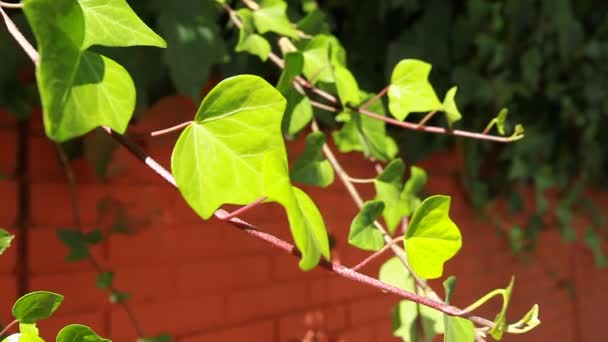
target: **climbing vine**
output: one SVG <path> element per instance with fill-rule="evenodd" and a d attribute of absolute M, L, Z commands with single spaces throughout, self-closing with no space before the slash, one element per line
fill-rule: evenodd
<path fill-rule="evenodd" d="M 136 106 L 137 89 L 127 69 L 92 46 L 116 47 L 137 46 L 167 47 L 167 43 L 141 20 L 124 0 L 25 0 L 20 4 L 1 4 L 0 11 L 8 30 L 36 66 L 36 78 L 46 136 L 59 143 L 83 136 L 98 128 L 180 191 L 184 199 L 204 221 L 214 216 L 253 236 L 300 258 L 300 267 L 304 272 L 319 266 L 345 278 L 395 294 L 403 299 L 394 309 L 394 334 L 408 341 L 444 334 L 444 341 L 472 341 L 528 332 L 540 323 L 536 304 L 522 319 L 514 322 L 506 318 L 514 280 L 505 289 L 496 289 L 464 309 L 451 305 L 450 298 L 455 289 L 455 278 L 450 277 L 444 282 L 445 296 L 442 300 L 426 280 L 443 277 L 444 264 L 458 253 L 463 239 L 456 223 L 450 217 L 450 196 L 419 197 L 428 176 L 423 169 L 412 165 L 408 170 L 399 155 L 399 146 L 387 132 L 387 127 L 503 143 L 512 143 L 525 137 L 522 125 L 506 128 L 506 111 L 499 112 L 481 132 L 456 129 L 453 125 L 463 117 L 456 102 L 457 86 L 452 86 L 441 98 L 429 80 L 432 65 L 419 59 L 404 58 L 396 63 L 386 86 L 375 94 L 361 88 L 348 64 L 347 53 L 340 41 L 328 32 L 317 32 L 323 26 L 313 1 L 303 1 L 307 16 L 297 23 L 291 23 L 284 0 L 242 1 L 235 7 L 227 1 L 203 2 L 205 6 L 224 11 L 239 36 L 234 49 L 272 63 L 282 71 L 276 87 L 256 75 L 239 75 L 225 78 L 207 93 L 191 121 L 150 133 L 154 136 L 182 131 L 172 152 L 171 173 L 142 151 L 126 134 Z M 350 244 L 373 254 L 352 268 L 332 263 L 329 236 L 320 211 L 308 195 L 292 183 L 327 186 L 338 178 L 361 211 L 352 220 L 348 240 Z M 51 292 L 35 292 L 18 299 L 13 309 L 14 320 L 3 332 L 18 324 L 20 331 L 4 340 L 41 340 L 34 322 L 52 315 L 64 298 Z M 69 259 L 89 259 L 99 273 L 98 287 L 109 290 L 113 301 L 128 309 L 128 295 L 112 287 L 113 273 L 97 266 L 88 249 L 102 239 L 100 232 L 77 229 L 59 231 L 58 236 L 70 249 Z M 237 216 L 269 202 L 279 203 L 285 210 L 294 245 L 255 228 Z M 380 171 L 376 179 L 354 179 L 340 164 L 328 142 L 330 137 L 339 152 L 359 151 Z M 70 325 L 59 333 L 57 341 L 105 341 L 86 326 Z M 35 49 L 1 7 L 16 7 L 23 11 L 36 43 Z M 306 148 L 289 170 L 284 138 L 305 136 Z M 383 264 L 378 279 L 357 272 L 367 263 L 390 249 L 394 256 Z M 159 25 L 169 38 L 175 38 L 174 26 L 184 15 L 170 4 Z M 495 296 L 502 296 L 502 307 L 493 320 L 477 316 L 473 311 Z M 173 75 L 179 88 L 192 95 L 201 87 L 200 80 L 185 79 L 182 71 Z M 363 199 L 355 183 L 374 183 L 376 197 Z M 167 54 L 171 68 L 188 67 L 176 62 L 175 50 Z M 10 234 L 0 231 L 1 250 L 10 245 Z M 227 203 L 243 206 L 231 214 L 220 208 Z M 167 335 L 149 339 L 138 329 L 142 341 L 166 341 Z M 423 322 L 425 329 L 418 329 L 417 321 Z"/>

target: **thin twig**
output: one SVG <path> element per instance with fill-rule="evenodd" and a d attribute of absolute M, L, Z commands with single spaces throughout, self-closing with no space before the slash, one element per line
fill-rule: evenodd
<path fill-rule="evenodd" d="M 172 132 L 177 131 L 193 123 L 193 121 L 188 121 L 183 123 L 164 129 L 155 131 L 150 133 L 151 136 L 158 136 Z"/>
<path fill-rule="evenodd" d="M 0 7 L 11 9 L 21 9 L 23 8 L 23 4 L 21 3 L 9 3 L 2 1 L 0 1 Z"/>
<path fill-rule="evenodd" d="M 367 108 L 382 98 L 387 92 L 390 86 L 391 85 L 388 85 L 385 87 L 373 97 L 359 107 L 364 109 Z"/>
<path fill-rule="evenodd" d="M 392 243 L 387 244 L 381 249 L 372 254 L 358 264 L 350 268 L 354 271 L 357 271 L 381 255 L 385 252 L 393 245 L 404 240 L 404 236 L 400 236 L 390 242 Z"/>
<path fill-rule="evenodd" d="M 341 111 L 337 108 L 327 105 L 321 103 L 313 100 L 309 100 L 310 104 L 314 107 L 330 112 L 337 113 Z"/>
<path fill-rule="evenodd" d="M 22 34 L 14 23 L 0 6 L 0 15 L 2 16 L 6 26 L 8 30 L 22 48 L 34 63 L 36 65 L 38 65 L 39 59 L 39 54 L 30 43 Z"/>
<path fill-rule="evenodd" d="M 347 179 L 351 182 L 354 183 L 365 184 L 374 183 L 376 179 L 377 178 L 368 178 L 362 179 L 364 178 L 358 178 L 352 177 L 349 175 L 347 175 Z"/>
<path fill-rule="evenodd" d="M 265 196 L 263 196 L 253 202 L 234 211 L 230 213 L 227 213 L 227 215 L 223 216 L 223 213 L 217 214 L 216 215 L 217 218 L 223 221 L 228 221 L 233 218 L 245 213 L 246 212 L 252 209 L 266 200 L 268 198 Z"/>
<path fill-rule="evenodd" d="M 437 113 L 436 109 L 435 111 L 432 111 L 427 114 L 418 122 L 418 127 L 423 126 Z"/>
<path fill-rule="evenodd" d="M 8 332 L 10 328 L 11 328 L 16 324 L 20 322 L 18 320 L 14 320 L 11 322 L 0 331 L 0 337 L 1 337 L 6 333 Z"/>

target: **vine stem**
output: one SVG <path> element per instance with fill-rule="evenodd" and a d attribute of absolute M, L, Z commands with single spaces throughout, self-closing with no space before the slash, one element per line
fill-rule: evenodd
<path fill-rule="evenodd" d="M 6 326 L 4 328 L 1 332 L 0 330 L 0 337 L 2 336 L 10 330 L 10 329 L 16 324 L 20 322 L 18 320 L 14 320 L 11 322 Z"/>
<path fill-rule="evenodd" d="M 455 316 L 464 317 L 481 326 L 490 327 L 494 326 L 493 322 L 484 318 L 467 313 L 460 309 L 446 304 L 442 302 L 422 296 L 416 294 L 385 283 L 376 279 L 360 273 L 344 266 L 323 259 L 319 261 L 319 266 L 344 278 L 376 288 L 382 291 L 391 293 L 407 300 L 410 300 L 435 309 L 448 315 Z M 231 217 L 227 222 L 256 238 L 266 242 L 273 246 L 297 257 L 301 257 L 301 254 L 295 246 L 273 235 L 260 230 L 249 223 L 237 217 Z M 151 168 L 171 185 L 176 186 L 176 182 L 169 172 L 157 163 L 148 162 L 153 159 L 137 147 L 131 140 L 124 136 L 116 133 L 107 127 L 103 130 L 134 155 L 138 159 Z M 220 219 L 231 214 L 223 209 L 218 209 L 213 215 Z"/>
<path fill-rule="evenodd" d="M 10 34 L 14 37 L 17 42 L 31 59 L 35 65 L 38 65 L 39 59 L 39 54 L 35 49 L 19 30 L 12 20 L 10 18 L 3 9 L 4 6 L 0 6 L 0 15 L 2 16 L 6 26 Z"/>
<path fill-rule="evenodd" d="M 226 213 L 228 214 L 222 217 L 223 213 L 219 213 L 215 215 L 221 220 L 225 221 L 229 221 L 229 220 L 238 216 L 252 209 L 266 200 L 268 198 L 265 196 L 263 196 L 253 202 L 234 211 L 230 213 Z"/>
<path fill-rule="evenodd" d="M 347 175 L 347 179 L 351 182 L 353 183 L 364 184 L 374 183 L 376 179 L 374 178 L 368 178 L 362 179 L 364 178 L 358 178 L 352 177 L 349 175 Z"/>
<path fill-rule="evenodd" d="M 189 121 L 182 123 L 165 129 L 154 131 L 149 134 L 152 136 L 158 136 L 177 131 L 193 123 L 193 121 Z"/>
<path fill-rule="evenodd" d="M 73 221 L 76 227 L 79 231 L 83 232 L 83 227 L 81 223 L 80 209 L 77 197 L 77 191 L 75 175 L 69 161 L 69 159 L 63 148 L 60 144 L 56 144 L 57 151 L 65 174 L 68 181 L 71 204 L 72 209 Z M 131 323 L 139 337 L 145 337 L 144 331 L 129 305 L 126 302 L 122 301 L 118 304 L 123 307 Z M 87 260 L 99 275 L 104 272 L 103 268 L 93 255 L 89 254 Z M 114 287 L 110 286 L 109 291 L 113 292 L 117 291 Z"/>
<path fill-rule="evenodd" d="M 21 9 L 23 8 L 23 4 L 21 3 L 9 3 L 2 1 L 0 1 L 0 7 L 12 9 Z"/>
<path fill-rule="evenodd" d="M 400 236 L 392 240 L 391 243 L 387 244 L 381 249 L 372 254 L 358 264 L 350 268 L 354 271 L 357 271 L 362 268 L 385 252 L 393 245 L 404 240 L 404 236 Z"/>
<path fill-rule="evenodd" d="M 433 308 L 450 316 L 464 317 L 481 326 L 488 327 L 494 327 L 494 322 L 485 318 L 473 315 L 453 306 L 448 305 L 441 301 L 428 298 L 385 283 L 379 280 L 360 273 L 344 266 L 333 263 L 322 258 L 319 262 L 319 266 L 333 273 L 350 280 L 376 288 L 382 291 L 394 294 L 402 298 Z M 103 126 L 103 130 L 111 137 L 170 184 L 177 188 L 175 180 L 171 173 L 144 152 L 134 143 L 123 135 L 117 134 L 110 128 Z M 259 230 L 254 226 L 234 216 L 228 222 L 250 235 L 266 242 L 273 246 L 297 257 L 301 257 L 301 253 L 291 244 L 278 238 L 273 235 Z M 31 45 L 19 31 L 9 18 L 0 7 L 0 12 L 8 26 L 12 25 L 16 30 L 8 30 L 18 42 L 24 50 Z M 27 54 L 37 66 L 39 60 L 37 51 Z M 215 216 L 225 217 L 230 214 L 221 208 L 215 212 Z M 362 205 L 362 200 L 355 188 L 359 203 Z M 345 184 L 349 184 L 354 188 L 350 182 L 346 181 Z M 139 325 L 135 325 L 136 329 L 140 329 Z"/>

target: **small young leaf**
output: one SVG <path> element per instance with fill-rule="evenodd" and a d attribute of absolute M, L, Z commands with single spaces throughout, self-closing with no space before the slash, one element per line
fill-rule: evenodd
<path fill-rule="evenodd" d="M 459 229 L 449 217 L 450 197 L 438 195 L 427 198 L 415 211 L 410 222 L 406 235 L 405 246 L 410 264 L 414 272 L 420 276 L 427 279 L 432 279 L 440 277 L 443 272 L 443 264 L 457 253 L 463 243 Z"/>
<path fill-rule="evenodd" d="M 525 131 L 523 126 L 521 124 L 517 124 L 515 127 L 514 131 L 510 138 L 513 140 L 517 140 L 523 138 L 524 136 Z"/>
<path fill-rule="evenodd" d="M 125 301 L 131 297 L 131 293 L 115 290 L 113 290 L 109 297 L 110 302 L 113 303 L 121 303 Z"/>
<path fill-rule="evenodd" d="M 69 250 L 66 260 L 71 261 L 79 261 L 85 259 L 89 256 L 89 249 L 88 244 L 85 238 L 81 232 L 75 229 L 57 229 L 56 233 L 58 237 Z"/>
<path fill-rule="evenodd" d="M 148 338 L 140 338 L 135 342 L 171 342 L 171 336 L 166 334 L 162 334 L 154 337 Z"/>
<path fill-rule="evenodd" d="M 282 0 L 263 0 L 260 4 L 260 9 L 253 11 L 253 20 L 258 31 L 263 34 L 267 32 L 275 32 L 275 33 L 293 38 L 298 38 L 298 31 L 293 27 L 286 14 L 287 4 Z"/>
<path fill-rule="evenodd" d="M 427 175 L 425 170 L 421 168 L 413 165 L 410 169 L 410 178 L 406 181 L 403 192 L 413 195 L 418 194 L 424 187 L 427 181 Z"/>
<path fill-rule="evenodd" d="M 282 132 L 288 136 L 293 136 L 302 130 L 313 119 L 313 111 L 308 97 L 299 93 L 292 84 L 295 77 L 302 73 L 304 60 L 302 54 L 298 52 L 293 52 L 285 54 L 285 65 L 277 85 L 277 90 L 283 94 L 288 102 L 282 122 Z"/>
<path fill-rule="evenodd" d="M 14 237 L 14 236 L 9 233 L 5 230 L 4 229 L 0 229 L 0 255 L 2 255 L 7 248 L 9 248 Z"/>
<path fill-rule="evenodd" d="M 110 340 L 103 338 L 99 336 L 90 328 L 86 326 L 78 324 L 70 324 L 61 329 L 58 334 L 56 338 L 56 342 L 78 342 L 82 341 L 93 342 L 111 342 Z"/>
<path fill-rule="evenodd" d="M 384 240 L 382 234 L 374 224 L 375 221 L 381 216 L 385 206 L 383 202 L 378 200 L 365 202 L 360 211 L 351 223 L 348 239 L 350 244 L 364 250 L 376 251 L 380 249 L 384 246 Z"/>
<path fill-rule="evenodd" d="M 446 114 L 449 127 L 452 127 L 453 123 L 460 120 L 462 116 L 457 107 L 455 100 L 455 96 L 458 88 L 454 86 L 446 92 L 445 98 L 443 104 L 443 109 Z"/>
<path fill-rule="evenodd" d="M 454 276 L 449 276 L 443 283 L 443 285 L 445 293 L 445 300 L 446 304 L 449 304 L 452 296 L 455 290 L 456 284 L 456 277 Z"/>
<path fill-rule="evenodd" d="M 118 47 L 124 47 L 142 45 L 161 47 L 166 47 L 166 42 L 149 28 L 137 15 L 130 7 L 125 0 L 78 0 L 84 16 L 85 26 L 85 36 L 82 45 L 82 51 L 93 45 L 98 45 Z"/>
<path fill-rule="evenodd" d="M 93 245 L 97 244 L 101 242 L 103 238 L 103 233 L 101 229 L 96 229 L 89 232 L 83 237 L 86 242 L 91 245 Z"/>
<path fill-rule="evenodd" d="M 506 314 L 509 306 L 510 300 L 511 295 L 514 283 L 514 278 L 512 277 L 510 282 L 508 286 L 502 295 L 503 299 L 502 307 L 500 312 L 497 316 L 494 321 L 495 325 L 490 329 L 489 334 L 496 340 L 501 340 L 507 328 L 507 318 Z"/>
<path fill-rule="evenodd" d="M 391 84 L 388 91 L 389 105 L 390 113 L 399 120 L 404 120 L 411 112 L 425 112 L 443 110 L 443 105 L 439 100 L 433 88 L 428 79 L 431 69 L 431 65 L 422 61 L 411 59 L 405 59 L 398 63 L 394 69 L 391 78 Z"/>
<path fill-rule="evenodd" d="M 23 323 L 19 323 L 19 331 L 23 334 L 38 336 L 39 336 L 39 329 L 37 328 L 35 323 L 29 323 L 31 324 Z"/>
<path fill-rule="evenodd" d="M 538 317 L 539 313 L 539 307 L 536 303 L 529 312 L 527 312 L 522 319 L 515 323 L 511 325 L 516 331 L 520 333 L 524 333 L 531 330 L 537 326 L 541 324 L 541 322 Z"/>
<path fill-rule="evenodd" d="M 35 323 L 29 324 L 19 323 L 19 333 L 13 334 L 2 340 L 2 342 L 45 342 L 39 335 L 39 329 L 37 328 Z"/>
<path fill-rule="evenodd" d="M 35 291 L 27 294 L 19 298 L 15 303 L 12 310 L 13 317 L 20 322 L 28 324 L 34 323 L 38 320 L 47 318 L 59 307 L 63 300 L 63 296 L 52 292 L 42 291 Z"/>
<path fill-rule="evenodd" d="M 496 117 L 496 126 L 500 135 L 505 135 L 505 125 L 506 119 L 508 115 L 508 109 L 506 108 L 502 108 Z"/>
<path fill-rule="evenodd" d="M 114 272 L 103 272 L 98 275 L 97 282 L 97 287 L 101 289 L 107 289 L 111 287 L 113 280 L 115 275 Z"/>
<path fill-rule="evenodd" d="M 391 233 L 394 233 L 402 218 L 410 213 L 410 209 L 408 203 L 407 198 L 401 196 L 403 189 L 403 177 L 405 170 L 405 165 L 401 159 L 395 159 L 388 165 L 380 175 L 376 178 L 374 182 L 376 193 L 375 199 L 385 202 L 385 208 L 383 214 L 387 227 Z"/>
<path fill-rule="evenodd" d="M 290 176 L 293 181 L 304 184 L 325 187 L 333 183 L 334 179 L 334 171 L 329 161 L 324 156 L 322 150 L 326 138 L 322 132 L 313 132 L 307 136 L 305 149 L 301 156 L 296 160 L 290 173 Z"/>
<path fill-rule="evenodd" d="M 246 52 L 258 56 L 262 61 L 266 61 L 271 51 L 270 43 L 263 37 L 255 33 L 252 11 L 244 8 L 237 11 L 242 23 L 242 27 L 239 32 L 239 37 L 238 42 L 235 48 L 236 52 Z"/>

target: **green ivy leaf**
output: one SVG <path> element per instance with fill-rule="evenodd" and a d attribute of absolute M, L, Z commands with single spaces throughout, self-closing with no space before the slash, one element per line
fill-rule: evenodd
<path fill-rule="evenodd" d="M 340 101 L 344 105 L 356 105 L 360 103 L 360 93 L 358 85 L 356 80 L 350 71 L 345 67 L 341 65 L 337 64 L 332 66 L 333 75 L 335 82 L 336 88 Z"/>
<path fill-rule="evenodd" d="M 376 194 L 375 199 L 385 202 L 385 206 L 383 214 L 389 232 L 393 234 L 403 218 L 410 213 L 409 204 L 406 197 L 402 196 L 403 186 L 403 177 L 405 170 L 405 165 L 401 159 L 396 159 L 391 162 L 375 180 L 374 183 Z"/>
<path fill-rule="evenodd" d="M 282 129 L 283 133 L 289 136 L 293 136 L 306 127 L 313 117 L 313 111 L 310 101 L 308 97 L 299 93 L 292 84 L 295 77 L 302 73 L 304 60 L 302 54 L 298 52 L 286 53 L 284 60 L 285 64 L 278 83 L 277 88 L 285 97 L 287 101 L 287 107 L 282 122 Z"/>
<path fill-rule="evenodd" d="M 393 309 L 392 314 L 392 326 L 393 336 L 401 338 L 404 342 L 419 341 L 419 333 L 416 321 L 418 317 L 418 304 L 412 301 L 404 301 L 399 302 Z"/>
<path fill-rule="evenodd" d="M 296 187 L 292 187 L 288 176 L 286 159 L 279 153 L 275 151 L 265 154 L 263 173 L 264 185 L 264 191 L 268 199 L 280 203 L 286 210 L 291 232 L 296 244 L 302 255 L 299 265 L 302 270 L 309 270 L 315 267 L 318 263 L 322 255 L 329 259 L 329 241 L 326 229 L 321 214 L 316 206 L 306 193 Z M 282 164 L 282 168 L 276 167 Z"/>
<path fill-rule="evenodd" d="M 385 283 L 393 286 L 398 287 L 407 291 L 413 291 L 415 287 L 414 279 L 410 275 L 408 271 L 400 260 L 396 257 L 392 257 L 385 262 L 381 267 L 379 271 L 379 280 Z"/>
<path fill-rule="evenodd" d="M 235 50 L 238 52 L 246 52 L 258 56 L 262 61 L 266 61 L 271 51 L 271 47 L 268 41 L 260 35 L 256 34 L 253 19 L 253 15 L 251 10 L 243 8 L 237 11 L 242 23 L 242 27 L 239 32 L 239 38 Z"/>
<path fill-rule="evenodd" d="M 334 182 L 334 171 L 329 161 L 324 156 L 322 150 L 325 143 L 325 135 L 321 132 L 313 132 L 306 137 L 306 143 L 305 150 L 295 162 L 291 171 L 290 176 L 293 181 L 305 184 L 326 187 Z"/>
<path fill-rule="evenodd" d="M 10 248 L 11 243 L 14 238 L 14 236 L 9 233 L 5 230 L 4 229 L 0 229 L 0 255 L 2 255 L 6 249 Z"/>
<path fill-rule="evenodd" d="M 62 328 L 59 332 L 56 338 L 56 342 L 78 342 L 82 341 L 93 342 L 111 342 L 109 339 L 102 338 L 95 333 L 92 329 L 87 326 L 82 325 L 78 324 L 71 324 Z"/>
<path fill-rule="evenodd" d="M 97 287 L 101 289 L 109 289 L 112 285 L 113 280 L 116 273 L 107 271 L 106 272 L 102 272 L 98 275 L 97 282 Z"/>
<path fill-rule="evenodd" d="M 427 179 L 427 175 L 425 170 L 419 167 L 415 166 L 410 166 L 410 178 L 406 182 L 402 192 L 400 196 L 407 201 L 407 206 L 409 210 L 408 214 L 406 216 L 411 214 L 420 205 L 421 201 L 417 194 L 420 193 L 426 183 Z"/>
<path fill-rule="evenodd" d="M 499 134 L 504 136 L 506 134 L 505 131 L 505 125 L 508 114 L 508 109 L 506 108 L 502 108 L 499 112 L 495 119 L 496 119 L 496 124 Z"/>
<path fill-rule="evenodd" d="M 351 223 L 348 239 L 350 244 L 364 250 L 376 251 L 381 249 L 384 245 L 384 240 L 380 231 L 375 227 L 374 223 L 382 214 L 383 210 L 385 210 L 385 205 L 382 201 L 377 200 L 365 202 L 360 211 Z"/>
<path fill-rule="evenodd" d="M 38 320 L 48 318 L 61 304 L 64 298 L 63 296 L 52 292 L 42 291 L 35 291 L 27 294 L 19 298 L 15 303 L 12 309 L 13 317 L 21 323 L 31 324 L 36 322 Z"/>
<path fill-rule="evenodd" d="M 431 69 L 431 65 L 422 61 L 411 59 L 406 59 L 399 62 L 394 69 L 391 78 L 391 84 L 388 91 L 389 105 L 389 110 L 391 114 L 399 120 L 404 120 L 411 112 L 425 112 L 443 110 L 443 105 L 439 100 L 433 88 L 428 79 Z"/>
<path fill-rule="evenodd" d="M 292 24 L 286 14 L 287 4 L 282 0 L 263 0 L 260 4 L 260 8 L 253 12 L 253 20 L 258 31 L 263 34 L 267 32 L 274 32 L 280 35 L 287 36 L 293 38 L 298 38 L 298 32 Z"/>
<path fill-rule="evenodd" d="M 600 267 L 605 267 L 608 263 L 608 261 L 602 249 L 602 239 L 598 233 L 592 228 L 588 228 L 585 233 L 584 237 L 584 241 L 587 248 L 592 252 L 596 265 Z"/>
<path fill-rule="evenodd" d="M 83 236 L 83 237 L 87 244 L 93 245 L 97 244 L 101 242 L 103 238 L 103 233 L 101 229 L 96 229 L 89 232 Z"/>
<path fill-rule="evenodd" d="M 122 303 L 129 299 L 131 296 L 131 294 L 127 292 L 117 290 L 113 290 L 110 295 L 109 299 L 111 303 Z"/>
<path fill-rule="evenodd" d="M 503 299 L 501 311 L 497 316 L 494 321 L 495 325 L 490 329 L 489 334 L 496 340 L 501 340 L 507 328 L 507 318 L 506 314 L 509 306 L 511 295 L 514 283 L 514 278 L 512 277 L 510 282 L 504 293 L 502 295 Z"/>
<path fill-rule="evenodd" d="M 334 83 L 335 79 L 332 70 L 332 66 L 346 66 L 346 57 L 344 49 L 337 39 L 334 36 L 321 34 L 316 36 L 305 44 L 301 49 L 304 59 L 303 75 L 313 83 L 321 82 L 330 83 Z"/>
<path fill-rule="evenodd" d="M 283 205 L 287 212 L 293 237 L 303 256 L 299 266 L 309 270 L 318 263 L 321 255 L 329 256 L 329 244 L 323 221 L 315 205 L 301 190 L 291 187 L 287 167 L 287 157 L 280 129 L 281 121 L 286 102 L 279 92 L 258 76 L 242 75 L 224 80 L 213 89 L 203 101 L 192 124 L 183 131 L 177 142 L 172 155 L 172 167 L 179 190 L 192 208 L 204 219 L 209 218 L 218 207 L 225 203 L 246 205 L 264 196 Z"/>
<path fill-rule="evenodd" d="M 455 86 L 450 88 L 446 94 L 443 104 L 443 110 L 445 111 L 449 127 L 452 127 L 453 123 L 461 120 L 462 116 L 460 112 L 457 107 L 455 100 L 455 96 L 458 88 Z"/>
<path fill-rule="evenodd" d="M 414 272 L 421 277 L 428 279 L 432 279 L 440 277 L 443 272 L 443 264 L 457 253 L 462 244 L 461 234 L 458 228 L 449 217 L 450 197 L 438 195 L 432 196 L 424 200 L 414 213 L 410 222 L 406 235 L 405 246 L 410 264 Z"/>
<path fill-rule="evenodd" d="M 379 120 L 353 112 L 346 112 L 339 114 L 338 119 L 342 116 L 344 123 L 342 127 L 339 131 L 335 131 L 332 136 L 339 151 L 344 153 L 354 151 L 359 151 L 363 152 L 365 156 L 374 158 L 383 161 L 387 161 L 393 159 L 398 151 L 398 147 L 392 138 L 387 134 L 385 123 Z M 384 107 L 380 101 L 369 106 L 369 110 L 384 116 Z M 373 96 L 370 94 L 361 93 L 365 102 Z"/>
<path fill-rule="evenodd" d="M 182 132 L 175 146 L 172 156 L 172 169 L 178 186 L 183 196 L 189 204 L 202 218 L 207 219 L 224 203 L 246 205 L 264 196 L 262 170 L 265 154 L 274 151 L 280 153 L 285 160 L 287 159 L 280 129 L 281 120 L 286 101 L 281 94 L 260 77 L 248 75 L 242 75 L 229 78 L 219 83 L 206 97 L 202 102 L 195 117 L 195 121 Z"/>
<path fill-rule="evenodd" d="M 138 342 L 171 342 L 171 336 L 166 334 L 165 334 L 154 337 L 148 338 L 141 338 L 136 341 Z"/>
<path fill-rule="evenodd" d="M 522 319 L 515 323 L 511 325 L 516 332 L 523 333 L 529 331 L 541 324 L 541 322 L 538 317 L 539 313 L 539 307 L 536 303 L 529 312 L 527 312 Z"/>
<path fill-rule="evenodd" d="M 84 50 L 93 45 L 99 45 L 115 47 L 124 47 L 141 45 L 161 47 L 162 48 L 166 47 L 166 42 L 149 28 L 136 14 L 131 8 L 125 0 L 78 0 L 84 16 L 85 26 L 85 36 L 81 48 Z"/>
<path fill-rule="evenodd" d="M 66 258 L 67 261 L 79 261 L 85 259 L 89 256 L 89 248 L 88 243 L 86 239 L 80 231 L 75 229 L 57 229 L 56 233 L 58 237 L 69 250 L 69 252 Z"/>
<path fill-rule="evenodd" d="M 45 342 L 39 335 L 39 331 L 35 324 L 29 324 L 19 323 L 19 333 L 13 334 L 2 340 L 2 342 Z"/>
<path fill-rule="evenodd" d="M 158 20 L 159 29 L 167 39 L 168 45 L 165 51 L 165 57 L 172 79 L 180 93 L 188 95 L 197 101 L 200 99 L 201 90 L 207 82 L 211 66 L 225 61 L 228 57 L 224 41 L 221 37 L 220 30 L 215 20 L 216 10 L 212 3 L 208 1 L 186 0 L 177 2 L 166 2 L 160 14 Z"/>
<path fill-rule="evenodd" d="M 443 317 L 444 331 L 444 342 L 475 342 L 475 328 L 472 322 L 466 319 L 458 317 L 455 317 L 444 314 Z M 443 282 L 445 293 L 445 300 L 446 304 L 449 304 L 456 285 L 456 278 L 452 276 Z"/>

